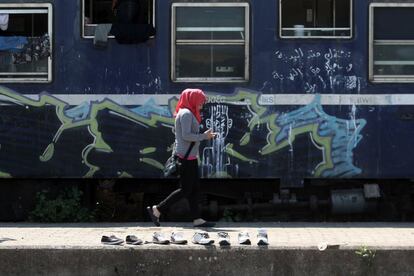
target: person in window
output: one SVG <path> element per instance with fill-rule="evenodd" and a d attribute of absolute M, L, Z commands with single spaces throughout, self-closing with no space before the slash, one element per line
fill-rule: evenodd
<path fill-rule="evenodd" d="M 131 44 L 145 42 L 151 37 L 155 35 L 155 29 L 152 24 L 148 24 L 147 5 L 147 0 L 112 0 L 112 7 L 116 15 L 114 24 L 112 26 L 110 33 L 114 35 L 118 43 L 123 44 Z"/>
<path fill-rule="evenodd" d="M 145 15 L 146 10 L 146 6 L 143 2 L 148 0 L 112 0 L 112 9 L 116 15 L 116 19 L 117 23 L 125 23 L 144 24 L 148 23 L 146 13 Z"/>
<path fill-rule="evenodd" d="M 156 226 L 160 226 L 159 220 L 160 216 L 166 212 L 170 206 L 183 198 L 187 198 L 190 205 L 190 209 L 194 227 L 214 227 L 214 223 L 205 221 L 201 218 L 198 203 L 200 191 L 198 161 L 198 154 L 200 141 L 213 139 L 216 134 L 210 129 L 201 134 L 199 132 L 199 128 L 201 121 L 200 111 L 206 101 L 206 97 L 203 91 L 199 89 L 187 89 L 182 92 L 174 114 L 175 118 L 175 152 L 181 162 L 180 171 L 180 188 L 171 193 L 171 194 L 157 205 L 152 207 L 148 206 L 147 210 L 151 219 Z M 193 147 L 190 146 L 194 142 Z"/>

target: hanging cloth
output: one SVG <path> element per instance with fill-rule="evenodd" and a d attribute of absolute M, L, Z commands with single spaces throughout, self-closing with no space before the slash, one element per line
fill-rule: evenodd
<path fill-rule="evenodd" d="M 28 41 L 27 37 L 19 36 L 0 36 L 0 51 L 6 51 L 8 50 L 14 52 L 22 51 L 25 46 L 28 42 Z"/>
<path fill-rule="evenodd" d="M 9 14 L 0 14 L 0 28 L 2 31 L 6 31 L 8 28 L 9 18 Z"/>

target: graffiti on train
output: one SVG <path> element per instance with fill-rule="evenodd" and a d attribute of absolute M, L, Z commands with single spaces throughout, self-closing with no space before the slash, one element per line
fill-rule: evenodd
<path fill-rule="evenodd" d="M 174 137 L 174 120 L 173 115 L 178 98 L 172 94 L 166 105 L 159 105 L 152 97 L 141 106 L 123 106 L 110 99 L 87 102 L 74 107 L 49 93 L 41 93 L 37 99 L 27 97 L 4 87 L 0 87 L 0 93 L 3 103 L 1 111 L 0 134 L 0 169 L 2 177 L 50 176 L 63 177 L 160 177 L 164 162 L 171 153 Z M 205 107 L 203 114 L 202 130 L 210 128 L 219 133 L 216 139 L 202 144 L 200 150 L 200 172 L 203 177 L 281 177 L 291 174 L 307 177 L 353 177 L 363 172 L 353 162 L 354 151 L 363 137 L 361 133 L 366 123 L 365 119 L 356 118 L 355 109 L 348 118 L 341 119 L 326 113 L 320 103 L 320 97 L 316 94 L 312 103 L 301 107 L 268 105 L 259 105 L 260 92 L 241 88 L 235 90 L 233 94 L 225 95 L 214 92 L 208 92 L 209 100 Z"/>
<path fill-rule="evenodd" d="M 334 93 L 345 92 L 349 93 L 356 92 L 360 92 L 361 86 L 365 86 L 365 84 L 355 71 L 355 62 L 351 52 L 344 49 L 334 49 L 330 48 L 325 51 L 318 51 L 311 48 L 295 48 L 290 50 L 278 50 L 273 53 L 273 59 L 274 69 L 272 73 L 272 84 L 274 88 L 283 91 L 293 92 L 304 91 L 307 93 Z"/>

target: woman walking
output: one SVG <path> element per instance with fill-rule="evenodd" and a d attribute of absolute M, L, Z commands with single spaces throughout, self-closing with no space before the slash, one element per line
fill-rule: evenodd
<path fill-rule="evenodd" d="M 213 139 L 216 134 L 210 129 L 201 134 L 199 132 L 199 128 L 201 121 L 201 116 L 200 111 L 206 101 L 206 97 L 203 91 L 199 89 L 185 89 L 181 94 L 174 114 L 175 118 L 175 153 L 181 161 L 180 172 L 180 188 L 171 193 L 171 194 L 157 205 L 146 207 L 151 219 L 156 226 L 160 226 L 159 219 L 162 214 L 166 213 L 170 206 L 183 198 L 187 198 L 189 202 L 194 227 L 212 227 L 216 224 L 202 220 L 198 204 L 200 191 L 198 163 L 198 154 L 200 141 Z"/>

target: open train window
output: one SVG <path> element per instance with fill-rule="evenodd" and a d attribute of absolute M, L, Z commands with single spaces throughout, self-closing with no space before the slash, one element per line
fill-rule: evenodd
<path fill-rule="evenodd" d="M 52 5 L 44 3 L 25 4 L 21 3 L 6 4 L 2 3 L 0 6 L 0 83 L 7 83 L 36 82 L 51 82 L 52 78 L 52 60 L 51 56 L 52 26 Z"/>
<path fill-rule="evenodd" d="M 414 3 L 376 3 L 370 5 L 370 20 L 369 49 L 369 80 L 376 82 L 414 82 L 414 30 L 412 26 L 412 20 L 414 16 Z"/>
<path fill-rule="evenodd" d="M 280 25 L 280 36 L 283 38 L 351 38 L 352 34 L 352 0 L 280 0 Z"/>
<path fill-rule="evenodd" d="M 95 28 L 97 24 L 110 24 L 114 23 L 115 18 L 115 14 L 112 7 L 116 1 L 112 0 L 82 0 L 82 38 L 94 38 Z M 143 23 L 151 24 L 155 27 L 155 0 L 136 0 L 143 8 L 144 12 L 142 12 L 142 19 L 139 20 Z M 113 35 L 108 37 L 113 38 Z M 124 1 L 122 0 L 116 0 L 119 1 Z"/>
<path fill-rule="evenodd" d="M 174 82 L 240 82 L 247 81 L 249 77 L 249 5 L 246 3 L 174 3 L 172 6 L 172 34 L 171 77 Z"/>

